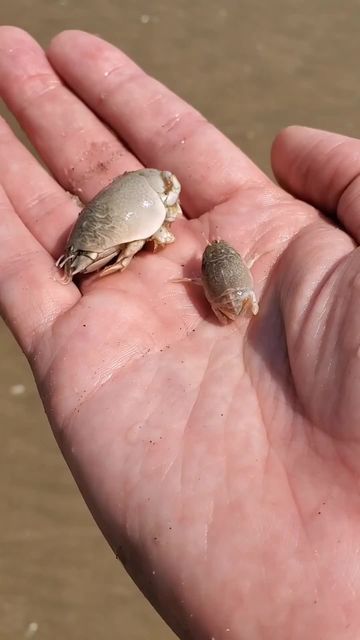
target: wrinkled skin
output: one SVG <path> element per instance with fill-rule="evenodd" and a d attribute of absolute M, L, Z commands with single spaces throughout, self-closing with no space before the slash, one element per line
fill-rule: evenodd
<path fill-rule="evenodd" d="M 39 46 L 23 31 L 4 26 L 0 31 L 0 91 L 5 100 L 37 148 L 57 182 L 41 168 L 2 122 L 0 141 L 1 211 L 0 296 L 2 313 L 30 361 L 55 436 L 81 490 L 104 535 L 142 589 L 182 638 L 284 640 L 357 638 L 360 625 L 360 499 L 359 495 L 360 369 L 359 182 L 360 142 L 311 129 L 290 128 L 279 135 L 272 149 L 273 169 L 285 191 L 268 180 L 245 156 L 189 106 L 140 71 L 123 53 L 97 38 L 80 32 L 66 32 L 53 39 L 46 58 Z M 75 191 L 87 202 L 111 176 L 139 167 L 138 157 L 146 166 L 166 166 L 178 176 L 183 188 L 182 204 L 190 220 L 175 222 L 176 242 L 159 254 L 138 254 L 126 272 L 83 282 L 80 292 L 74 284 L 63 286 L 56 280 L 54 260 L 79 209 L 64 189 Z M 226 238 L 245 256 L 256 256 L 252 271 L 260 307 L 258 317 L 224 327 L 217 323 L 200 289 L 171 283 L 169 279 L 195 273 L 204 247 L 204 236 Z M 345 231 L 325 217 L 336 212 Z"/>

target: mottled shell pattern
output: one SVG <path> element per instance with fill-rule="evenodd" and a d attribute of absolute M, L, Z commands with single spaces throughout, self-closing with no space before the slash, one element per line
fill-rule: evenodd
<path fill-rule="evenodd" d="M 240 254 L 236 250 L 223 240 L 215 240 L 208 245 L 203 253 L 201 278 L 205 295 L 219 321 L 223 323 L 233 320 L 247 309 L 250 309 L 255 316 L 258 311 L 258 305 L 253 288 L 253 279 L 250 271 Z"/>

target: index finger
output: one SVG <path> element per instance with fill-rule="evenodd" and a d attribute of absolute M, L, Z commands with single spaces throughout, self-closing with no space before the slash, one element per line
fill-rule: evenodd
<path fill-rule="evenodd" d="M 257 183 L 269 185 L 270 181 L 252 161 L 193 108 L 156 80 L 149 76 L 121 51 L 98 37 L 81 31 L 65 31 L 54 38 L 47 53 L 51 64 L 73 90 L 105 121 L 121 136 L 145 166 L 153 166 L 170 170 L 178 177 L 184 188 L 182 201 L 189 215 L 198 215 L 225 201 L 238 190 Z"/>

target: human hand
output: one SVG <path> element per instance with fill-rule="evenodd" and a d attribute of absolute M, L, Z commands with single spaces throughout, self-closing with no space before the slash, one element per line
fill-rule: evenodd
<path fill-rule="evenodd" d="M 27 34 L 10 26 L 0 28 L 0 92 L 55 178 L 51 178 L 1 121 L 0 125 L 0 310 L 28 358 L 57 441 L 100 528 L 134 579 L 176 632 L 184 638 L 304 640 L 354 638 L 359 628 L 359 495 L 358 431 L 360 423 L 359 378 L 359 280 L 358 141 L 321 132 L 292 128 L 279 135 L 273 149 L 273 167 L 280 182 L 294 197 L 274 184 L 235 147 L 195 111 L 143 72 L 120 51 L 90 34 L 66 31 L 53 40 L 47 56 Z M 142 251 L 122 274 L 84 280 L 81 287 L 60 284 L 54 265 L 79 208 L 68 190 L 86 201 L 121 172 L 138 168 L 142 164 L 173 171 L 182 184 L 182 204 L 189 219 L 174 223 L 175 243 L 157 254 Z M 206 237 L 229 240 L 246 257 L 255 259 L 253 271 L 260 307 L 259 316 L 224 326 L 218 325 L 200 290 L 170 282 L 198 268 Z M 310 205 L 328 214 L 336 212 L 346 233 Z"/>

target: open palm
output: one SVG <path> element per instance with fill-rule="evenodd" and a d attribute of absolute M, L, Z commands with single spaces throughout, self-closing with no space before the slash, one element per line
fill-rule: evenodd
<path fill-rule="evenodd" d="M 120 51 L 92 35 L 78 32 L 64 32 L 53 41 L 46 56 L 29 35 L 13 27 L 0 28 L 0 92 L 55 177 L 51 178 L 1 121 L 0 126 L 0 300 L 2 313 L 30 361 L 55 436 L 94 517 L 125 567 L 172 627 L 183 638 L 302 640 L 356 638 L 360 624 L 360 572 L 359 429 L 360 425 L 359 252 L 355 246 L 360 231 L 357 207 L 359 142 L 325 133 L 295 128 L 282 133 L 273 145 L 273 170 L 290 195 L 268 179 L 243 154 L 190 107 L 144 73 Z M 116 175 L 142 165 L 173 171 L 182 184 L 182 205 L 188 217 L 173 224 L 176 242 L 159 253 L 140 252 L 125 272 L 102 279 L 83 279 L 80 292 L 74 284 L 62 285 L 54 263 L 80 207 L 68 191 L 87 201 Z M 253 263 L 255 289 L 260 301 L 259 316 L 220 327 L 198 287 L 171 282 L 176 277 L 197 275 L 206 239 L 225 238 Z M 310 205 L 314 204 L 327 214 L 337 212 L 346 234 Z"/>

